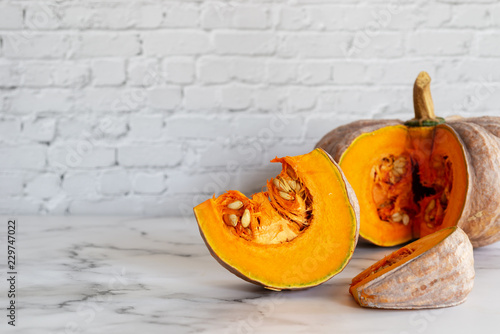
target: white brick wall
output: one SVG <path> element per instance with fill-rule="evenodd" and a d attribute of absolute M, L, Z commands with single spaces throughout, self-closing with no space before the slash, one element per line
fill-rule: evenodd
<path fill-rule="evenodd" d="M 193 206 L 212 195 L 228 189 L 240 189 L 247 193 L 257 191 L 279 168 L 267 162 L 276 156 L 301 154 L 309 151 L 320 137 L 330 129 L 359 118 L 411 118 L 413 81 L 420 70 L 426 70 L 432 75 L 435 106 L 439 115 L 500 115 L 500 4 L 493 0 L 399 1 L 392 5 L 380 0 L 240 0 L 34 1 L 0 0 L 0 214 L 133 214 L 137 215 L 190 214 Z"/>

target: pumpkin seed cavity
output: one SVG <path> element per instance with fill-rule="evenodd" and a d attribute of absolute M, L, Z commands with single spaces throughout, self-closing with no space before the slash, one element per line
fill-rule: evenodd
<path fill-rule="evenodd" d="M 423 222 L 430 230 L 440 226 L 443 222 L 451 191 L 453 179 L 451 162 L 447 156 L 431 155 L 430 160 L 427 165 L 422 167 L 408 154 L 398 156 L 390 155 L 384 156 L 371 168 L 370 178 L 374 184 L 372 193 L 379 217 L 383 221 L 400 224 L 407 226 L 416 222 Z"/>
<path fill-rule="evenodd" d="M 291 241 L 306 230 L 309 226 L 312 215 L 312 199 L 308 191 L 290 165 L 283 163 L 283 170 L 279 175 L 267 182 L 267 189 L 263 194 L 265 202 L 260 202 L 254 198 L 235 198 L 235 194 L 230 192 L 217 198 L 218 203 L 225 225 L 234 233 L 246 240 L 262 244 L 276 244 Z M 274 214 L 267 214 L 264 220 L 261 213 L 266 211 L 259 208 L 264 205 L 273 208 Z"/>

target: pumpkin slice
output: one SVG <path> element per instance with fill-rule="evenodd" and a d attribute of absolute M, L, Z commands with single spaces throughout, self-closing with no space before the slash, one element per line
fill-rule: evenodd
<path fill-rule="evenodd" d="M 359 209 L 355 195 L 340 169 L 327 153 L 321 149 L 316 149 L 308 154 L 292 157 L 277 158 L 271 161 L 282 163 L 282 173 L 267 182 L 267 190 L 248 198 L 240 192 L 232 190 L 203 202 L 194 208 L 200 232 L 213 257 L 228 270 L 247 281 L 260 285 L 272 290 L 301 289 L 321 284 L 343 270 L 351 257 L 358 239 L 359 219 Z"/>
<path fill-rule="evenodd" d="M 356 193 L 360 204 L 361 216 L 360 236 L 379 246 L 394 246 L 422 237 L 449 226 L 459 226 L 467 233 L 474 247 L 484 246 L 500 240 L 500 187 L 497 182 L 500 177 L 500 117 L 454 118 L 446 121 L 435 115 L 430 89 L 430 76 L 425 72 L 421 72 L 414 83 L 414 104 L 415 118 L 404 123 L 397 120 L 364 120 L 345 125 L 335 129 L 323 137 L 317 146 L 325 149 L 338 162 Z"/>
<path fill-rule="evenodd" d="M 418 240 L 394 252 L 371 266 L 353 278 L 349 291 L 359 305 L 364 307 L 394 309 L 417 309 L 447 307 L 457 305 L 465 301 L 472 288 L 475 274 L 474 269 L 473 249 L 468 237 L 459 227 L 448 227 Z"/>

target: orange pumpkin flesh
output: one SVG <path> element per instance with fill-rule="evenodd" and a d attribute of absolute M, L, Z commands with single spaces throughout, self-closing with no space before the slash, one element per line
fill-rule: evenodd
<path fill-rule="evenodd" d="M 411 309 L 432 308 L 453 306 L 464 302 L 472 288 L 475 274 L 472 245 L 466 234 L 457 226 L 442 229 L 401 248 L 371 266 L 353 278 L 349 291 L 359 305 L 364 307 L 398 309 Z"/>
<path fill-rule="evenodd" d="M 446 125 L 442 124 L 434 127 L 408 127 L 401 125 L 390 126 L 359 136 L 341 157 L 340 164 L 346 176 L 358 195 L 362 214 L 361 221 L 361 236 L 379 245 L 386 246 L 397 245 L 432 233 L 442 228 L 455 225 L 461 215 L 465 202 L 468 177 L 464 152 L 454 131 Z"/>
<path fill-rule="evenodd" d="M 357 204 L 354 194 L 339 168 L 327 153 L 319 148 L 308 154 L 294 157 L 275 158 L 272 162 L 282 162 L 283 170 L 277 177 L 267 182 L 267 191 L 255 194 L 250 198 L 237 191 L 229 191 L 216 198 L 212 198 L 200 204 L 194 208 L 200 231 L 212 255 L 226 268 L 241 278 L 273 290 L 292 289 L 302 289 L 320 284 L 342 271 L 351 257 L 357 242 L 359 215 Z"/>

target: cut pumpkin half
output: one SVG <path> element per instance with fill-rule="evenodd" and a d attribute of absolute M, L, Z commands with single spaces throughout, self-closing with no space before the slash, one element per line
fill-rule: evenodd
<path fill-rule="evenodd" d="M 321 284 L 343 270 L 351 257 L 358 239 L 359 219 L 359 209 L 355 195 L 340 169 L 329 155 L 321 149 L 316 149 L 308 154 L 292 157 L 275 158 L 272 162 L 281 162 L 282 172 L 274 178 L 267 181 L 267 189 L 248 198 L 240 192 L 232 190 L 203 202 L 194 208 L 201 235 L 214 258 L 227 269 L 239 277 L 272 290 L 301 289 Z"/>

